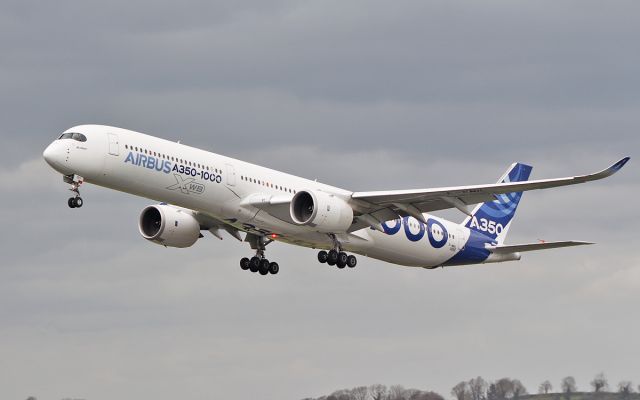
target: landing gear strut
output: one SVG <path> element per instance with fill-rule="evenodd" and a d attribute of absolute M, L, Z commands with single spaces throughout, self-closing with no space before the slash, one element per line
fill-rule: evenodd
<path fill-rule="evenodd" d="M 321 250 L 318 254 L 318 261 L 321 263 L 326 263 L 332 266 L 336 265 L 339 269 L 343 269 L 346 265 L 350 268 L 354 268 L 357 264 L 357 258 L 353 255 L 349 255 L 342 251 L 341 245 L 334 235 L 330 235 L 334 244 L 334 248 L 329 251 Z"/>
<path fill-rule="evenodd" d="M 73 192 L 74 196 L 68 199 L 68 206 L 71 208 L 81 208 L 83 205 L 83 200 L 80 196 L 80 192 L 79 189 L 83 182 L 83 177 L 76 175 L 63 176 L 63 180 L 67 183 L 71 184 L 71 188 L 69 190 Z"/>
<path fill-rule="evenodd" d="M 249 270 L 254 273 L 257 272 L 261 275 L 273 274 L 274 275 L 279 272 L 279 267 L 278 263 L 269 261 L 264 254 L 266 246 L 273 241 L 262 236 L 252 234 L 248 234 L 245 240 L 249 242 L 251 246 L 251 248 L 256 250 L 256 254 L 254 257 L 250 258 L 245 257 L 240 260 L 240 267 L 244 270 Z"/>

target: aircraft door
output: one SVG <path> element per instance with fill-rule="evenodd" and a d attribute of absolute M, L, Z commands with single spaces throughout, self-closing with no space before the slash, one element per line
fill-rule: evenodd
<path fill-rule="evenodd" d="M 458 228 L 456 229 L 455 230 L 455 237 L 454 242 L 458 250 L 463 250 L 465 246 L 465 240 L 464 229 Z"/>
<path fill-rule="evenodd" d="M 108 134 L 109 146 L 109 154 L 111 155 L 118 156 L 119 154 L 119 146 L 118 137 L 116 134 L 110 133 Z"/>
<path fill-rule="evenodd" d="M 229 186 L 235 186 L 236 182 L 236 175 L 234 167 L 230 164 L 226 164 L 226 184 Z"/>

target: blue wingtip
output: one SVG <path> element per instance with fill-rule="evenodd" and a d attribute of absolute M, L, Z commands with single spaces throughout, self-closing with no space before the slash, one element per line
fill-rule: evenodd
<path fill-rule="evenodd" d="M 620 160 L 610 167 L 611 170 L 615 172 L 619 171 L 630 159 L 630 157 L 626 157 Z"/>

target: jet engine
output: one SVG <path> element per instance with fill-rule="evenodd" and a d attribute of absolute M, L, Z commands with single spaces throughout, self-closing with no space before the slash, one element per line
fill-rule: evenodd
<path fill-rule="evenodd" d="M 299 191 L 294 196 L 290 205 L 290 214 L 291 218 L 296 224 L 310 226 L 315 228 L 320 232 L 332 233 L 339 232 L 345 232 L 351 225 L 353 221 L 353 210 L 347 202 L 335 195 L 320 191 Z"/>
<path fill-rule="evenodd" d="M 189 210 L 182 209 L 166 205 L 152 205 L 145 208 L 141 213 L 139 219 L 139 231 L 144 238 L 154 243 L 170 247 L 183 248 L 192 246 L 200 236 L 200 225 Z"/>

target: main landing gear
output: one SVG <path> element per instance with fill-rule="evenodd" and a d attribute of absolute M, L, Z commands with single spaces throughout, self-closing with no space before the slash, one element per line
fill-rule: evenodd
<path fill-rule="evenodd" d="M 243 270 L 249 270 L 252 272 L 258 272 L 262 275 L 273 274 L 277 274 L 279 271 L 279 265 L 275 262 L 271 262 L 262 255 L 257 255 L 251 258 L 244 257 L 240 261 L 240 265 Z"/>
<path fill-rule="evenodd" d="M 257 272 L 261 275 L 276 274 L 279 272 L 279 265 L 275 262 L 271 262 L 266 258 L 264 252 L 266 246 L 274 240 L 264 238 L 266 237 L 252 234 L 248 234 L 245 240 L 249 242 L 251 246 L 251 248 L 256 250 L 256 254 L 254 257 L 250 258 L 245 257 L 240 260 L 240 267 L 244 270 L 249 270 L 254 273 Z"/>
<path fill-rule="evenodd" d="M 63 177 L 63 180 L 67 183 L 71 184 L 71 188 L 69 190 L 73 192 L 74 196 L 68 199 L 68 206 L 71 208 L 81 208 L 83 205 L 83 200 L 80 196 L 79 188 L 83 182 L 83 177 L 76 175 L 68 175 Z"/>
<path fill-rule="evenodd" d="M 341 250 L 340 243 L 336 240 L 335 236 L 331 235 L 332 239 L 334 243 L 334 249 L 329 251 L 321 250 L 318 254 L 318 261 L 321 263 L 326 263 L 331 266 L 336 265 L 340 270 L 346 267 L 353 268 L 357 265 L 357 258 L 353 255 L 349 255 Z"/>

